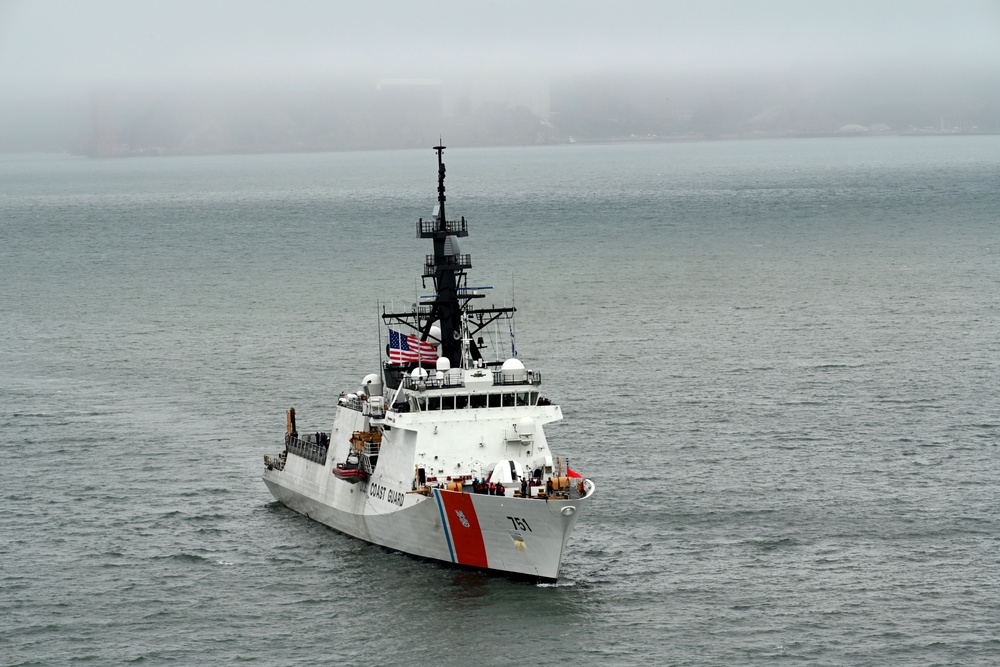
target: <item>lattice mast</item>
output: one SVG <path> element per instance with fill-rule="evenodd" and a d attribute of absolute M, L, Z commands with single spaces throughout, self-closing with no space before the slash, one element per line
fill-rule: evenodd
<path fill-rule="evenodd" d="M 437 203 L 431 220 L 420 219 L 417 224 L 417 238 L 432 239 L 434 253 L 425 257 L 423 277 L 425 288 L 428 277 L 432 280 L 435 293 L 431 299 L 415 306 L 413 312 L 383 313 L 382 317 L 387 322 L 399 322 L 417 330 L 421 340 L 429 340 L 432 324 L 437 323 L 440 329 L 440 340 L 431 342 L 440 343 L 442 357 L 447 357 L 453 368 L 464 368 L 466 352 L 473 362 L 482 361 L 482 355 L 473 335 L 500 317 L 512 317 L 516 309 L 512 307 L 469 308 L 469 301 L 486 296 L 467 288 L 467 270 L 472 267 L 470 255 L 462 253 L 457 238 L 469 236 L 467 222 L 463 215 L 459 220 L 448 220 L 446 214 L 446 190 L 445 185 L 446 167 L 443 159 L 444 145 L 434 146 L 438 162 Z"/>

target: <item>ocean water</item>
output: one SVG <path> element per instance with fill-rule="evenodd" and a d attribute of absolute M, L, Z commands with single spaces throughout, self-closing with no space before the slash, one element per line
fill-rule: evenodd
<path fill-rule="evenodd" d="M 0 437 L 5 453 L 0 498 L 0 664 L 500 665 L 568 661 L 582 665 L 987 665 L 1000 661 L 1000 137 L 877 138 L 447 150 L 449 215 L 470 220 L 471 282 L 494 286 L 495 304 L 517 303 L 517 349 L 567 418 L 547 431 L 558 450 L 598 484 L 598 496 L 578 522 L 557 586 L 534 586 L 418 561 L 338 534 L 274 503 L 259 478 L 263 454 L 279 451 L 286 407 L 295 406 L 304 430 L 329 429 L 336 397 L 378 366 L 378 303 L 409 305 L 417 294 L 425 245 L 412 232 L 434 203 L 436 168 L 433 151 L 98 160 L 52 155 L 0 156 Z"/>

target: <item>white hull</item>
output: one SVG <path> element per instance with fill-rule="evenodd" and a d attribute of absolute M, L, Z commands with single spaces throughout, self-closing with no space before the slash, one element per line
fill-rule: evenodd
<path fill-rule="evenodd" d="M 567 500 L 544 500 L 476 494 L 434 489 L 430 496 L 406 492 L 403 506 L 388 502 L 389 493 L 378 491 L 384 487 L 374 482 L 353 484 L 337 479 L 317 463 L 301 462 L 326 474 L 325 486 L 304 480 L 282 470 L 267 470 L 263 478 L 272 495 L 289 508 L 339 531 L 375 544 L 412 555 L 475 568 L 494 570 L 545 580 L 556 580 L 564 548 L 580 512 L 593 493 L 594 487 L 589 481 L 586 497 Z"/>

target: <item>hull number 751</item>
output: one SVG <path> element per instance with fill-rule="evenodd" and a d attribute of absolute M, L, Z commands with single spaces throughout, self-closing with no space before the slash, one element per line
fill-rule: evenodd
<path fill-rule="evenodd" d="M 524 519 L 516 517 L 508 516 L 506 518 L 512 522 L 513 527 L 517 530 L 532 532 L 530 527 Z"/>

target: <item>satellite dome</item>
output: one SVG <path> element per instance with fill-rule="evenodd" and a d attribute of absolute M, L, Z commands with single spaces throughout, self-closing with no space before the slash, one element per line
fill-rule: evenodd
<path fill-rule="evenodd" d="M 411 377 L 415 379 L 426 378 L 428 375 L 428 371 L 421 367 L 418 367 L 413 369 L 411 373 Z"/>
<path fill-rule="evenodd" d="M 365 376 L 362 381 L 362 387 L 366 388 L 366 393 L 370 396 L 382 394 L 382 383 L 379 375 L 373 373 Z"/>
<path fill-rule="evenodd" d="M 451 369 L 450 359 L 447 357 L 439 357 L 436 362 L 436 369 L 443 372 Z"/>
<path fill-rule="evenodd" d="M 519 382 L 526 380 L 527 374 L 524 365 L 519 359 L 513 358 L 509 358 L 501 365 L 501 374 L 505 380 Z"/>

